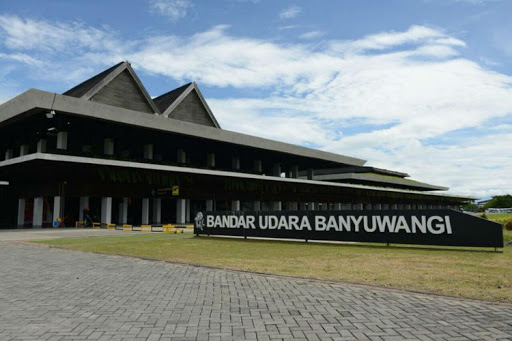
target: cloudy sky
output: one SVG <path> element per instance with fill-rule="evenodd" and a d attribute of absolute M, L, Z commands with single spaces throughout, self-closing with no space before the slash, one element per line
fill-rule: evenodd
<path fill-rule="evenodd" d="M 122 60 L 130 61 L 151 95 L 155 96 L 193 80 L 197 82 L 223 128 L 366 159 L 369 165 L 407 172 L 413 179 L 451 187 L 450 193 L 483 197 L 512 192 L 512 0 L 332 0 L 310 1 L 266 0 L 197 0 L 71 1 L 50 0 L 25 1 L 0 2 L 0 103 L 29 88 L 60 92 Z"/>

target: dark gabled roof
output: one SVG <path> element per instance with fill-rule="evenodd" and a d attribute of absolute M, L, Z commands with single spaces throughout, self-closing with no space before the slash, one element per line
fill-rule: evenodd
<path fill-rule="evenodd" d="M 186 84 L 168 92 L 161 95 L 153 99 L 153 100 L 159 109 L 162 113 L 168 108 L 172 105 L 171 104 L 193 83 L 191 82 Z"/>
<path fill-rule="evenodd" d="M 113 66 L 69 90 L 62 94 L 64 95 L 101 102 L 105 104 L 124 107 L 128 109 L 160 114 L 160 112 L 128 61 L 123 61 Z M 122 98 L 124 94 L 127 90 L 131 90 L 133 96 L 127 95 Z M 135 105 L 126 105 L 126 103 L 137 104 Z"/>
<path fill-rule="evenodd" d="M 348 173 L 372 173 L 391 176 L 395 177 L 404 178 L 409 177 L 409 174 L 401 172 L 395 171 L 379 168 L 368 166 L 362 166 L 360 167 L 345 167 L 341 168 L 321 169 L 315 170 L 313 174 L 318 175 L 343 174 Z M 304 175 L 307 173 L 304 171 L 299 175 Z"/>
<path fill-rule="evenodd" d="M 108 75 L 112 72 L 122 64 L 125 62 L 121 62 L 109 68 L 87 80 L 83 82 L 63 93 L 63 95 L 75 97 L 79 98 L 86 94 L 89 91 L 96 85 L 102 81 Z"/>
<path fill-rule="evenodd" d="M 221 128 L 213 113 L 202 95 L 200 90 L 195 82 L 191 82 L 169 92 L 157 97 L 154 100 L 163 116 L 193 123 L 210 126 L 217 128 Z M 194 117 L 194 113 L 193 110 L 184 109 L 184 107 L 190 107 L 191 103 L 201 110 L 200 117 Z"/>

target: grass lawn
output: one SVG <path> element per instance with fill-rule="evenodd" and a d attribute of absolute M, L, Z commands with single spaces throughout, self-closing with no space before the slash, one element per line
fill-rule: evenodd
<path fill-rule="evenodd" d="M 489 300 L 507 301 L 512 302 L 512 247 L 506 247 L 502 253 L 463 250 L 425 249 L 414 247 L 387 247 L 378 245 L 328 244 L 233 239 L 223 238 L 194 237 L 187 233 L 178 235 L 156 234 L 147 235 L 74 238 L 38 241 L 45 244 L 69 249 L 111 254 L 127 255 L 145 258 L 232 269 L 351 282 L 390 287 L 402 289 Z M 512 239 L 512 231 L 506 231 L 505 239 Z"/>
<path fill-rule="evenodd" d="M 499 223 L 504 224 L 509 221 L 512 221 L 512 213 L 487 213 L 486 215 L 488 219 Z"/>

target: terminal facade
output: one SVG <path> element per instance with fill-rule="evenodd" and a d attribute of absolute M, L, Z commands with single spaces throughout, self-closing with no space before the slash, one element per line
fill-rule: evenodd
<path fill-rule="evenodd" d="M 408 174 L 367 166 L 364 160 L 233 132 L 222 129 L 196 84 L 192 82 L 154 98 L 150 96 L 128 62 L 121 62 L 61 94 L 31 89 L 0 105 L 0 227 L 25 226 L 47 226 L 60 217 L 68 226 L 83 219 L 83 210 L 88 207 L 94 220 L 103 224 L 145 224 L 190 223 L 195 211 L 359 210 L 397 210 L 447 208 L 455 209 L 470 199 L 442 193 L 448 188 L 410 180 Z"/>

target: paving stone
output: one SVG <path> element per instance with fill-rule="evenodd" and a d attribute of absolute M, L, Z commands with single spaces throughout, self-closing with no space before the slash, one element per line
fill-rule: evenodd
<path fill-rule="evenodd" d="M 360 287 L 356 286 L 204 268 L 116 256 L 111 256 L 64 250 L 11 242 L 0 242 L 0 340 L 181 340 L 309 340 L 401 340 L 512 340 L 512 306 Z"/>

